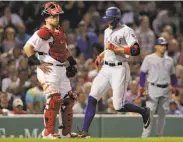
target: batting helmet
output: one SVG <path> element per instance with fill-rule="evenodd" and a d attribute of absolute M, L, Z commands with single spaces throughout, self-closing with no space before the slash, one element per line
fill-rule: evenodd
<path fill-rule="evenodd" d="M 46 3 L 43 7 L 43 10 L 41 14 L 43 16 L 51 16 L 59 14 L 63 14 L 64 12 L 60 6 L 60 5 L 54 2 L 50 2 Z"/>
<path fill-rule="evenodd" d="M 120 9 L 119 9 L 116 7 L 111 7 L 107 9 L 105 13 L 105 17 L 104 15 L 103 20 L 106 21 L 112 20 L 112 22 L 110 24 L 111 27 L 112 25 L 112 29 L 113 27 L 114 29 L 119 22 L 121 17 L 121 13 Z"/>

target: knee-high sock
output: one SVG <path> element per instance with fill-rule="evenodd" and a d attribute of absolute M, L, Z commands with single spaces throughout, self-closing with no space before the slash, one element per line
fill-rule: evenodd
<path fill-rule="evenodd" d="M 146 110 L 142 107 L 137 106 L 129 102 L 125 104 L 124 107 L 123 107 L 119 110 L 116 111 L 123 112 L 134 112 L 138 113 L 142 115 L 145 111 Z"/>
<path fill-rule="evenodd" d="M 88 102 L 86 110 L 84 122 L 83 126 L 82 131 L 88 131 L 89 128 L 92 121 L 94 117 L 96 112 L 96 108 L 97 100 L 91 96 L 88 97 Z"/>

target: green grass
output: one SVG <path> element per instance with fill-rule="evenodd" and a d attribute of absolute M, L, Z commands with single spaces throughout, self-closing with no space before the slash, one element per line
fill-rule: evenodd
<path fill-rule="evenodd" d="M 1 137 L 0 142 L 46 142 L 50 141 L 59 142 L 183 142 L 183 138 L 173 137 L 164 137 L 162 138 L 142 138 L 144 139 L 140 138 L 98 138 L 82 139 L 65 139 L 49 140 L 38 139 L 28 138 L 2 138 Z"/>

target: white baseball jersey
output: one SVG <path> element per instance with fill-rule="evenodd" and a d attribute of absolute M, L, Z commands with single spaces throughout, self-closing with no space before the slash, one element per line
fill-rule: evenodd
<path fill-rule="evenodd" d="M 125 102 L 125 93 L 130 80 L 130 70 L 129 66 L 127 62 L 127 57 L 123 54 L 117 54 L 112 51 L 108 50 L 107 51 L 105 47 L 104 60 L 110 63 L 122 62 L 122 65 L 112 66 L 107 65 L 103 65 L 100 71 L 94 80 L 92 85 L 90 95 L 96 99 L 97 100 L 99 100 L 106 91 L 111 87 L 113 91 L 113 98 L 112 96 L 113 101 L 113 105 L 116 110 L 118 110 L 122 108 Z M 120 25 L 119 27 L 113 30 L 109 28 L 106 29 L 104 35 L 104 44 L 106 47 L 107 42 L 110 42 L 116 46 L 120 48 L 126 47 L 130 47 L 136 42 L 138 42 L 133 30 L 125 25 Z"/>
<path fill-rule="evenodd" d="M 62 67 L 58 66 L 54 66 L 57 64 L 61 64 L 61 63 L 50 56 L 48 55 L 37 55 L 40 61 L 46 62 L 47 63 L 51 63 L 56 64 L 51 66 L 50 65 L 51 70 L 52 71 L 48 73 L 44 73 L 40 68 L 37 68 L 37 77 L 43 88 L 44 92 L 45 95 L 48 96 L 55 93 L 61 93 L 62 97 L 63 96 L 68 93 L 71 89 L 70 82 L 68 78 L 66 76 L 66 71 L 65 66 Z M 49 42 L 53 42 L 53 37 L 51 36 L 48 40 L 44 40 L 37 35 L 37 30 L 33 35 L 27 42 L 28 44 L 32 45 L 35 51 L 40 52 L 48 53 L 50 48 L 49 44 L 51 43 Z"/>
<path fill-rule="evenodd" d="M 173 60 L 169 57 L 165 55 L 166 56 L 161 57 L 157 56 L 154 52 L 153 54 L 146 56 L 142 64 L 141 69 L 142 72 L 148 73 L 147 81 L 151 83 L 159 84 L 163 84 L 170 83 L 170 76 L 175 73 L 175 69 L 174 67 Z"/>
<path fill-rule="evenodd" d="M 33 35 L 27 42 L 29 44 L 33 46 L 34 50 L 34 51 L 41 52 L 48 54 L 50 48 L 49 44 L 53 42 L 53 38 L 51 35 L 50 38 L 47 40 L 45 40 L 41 38 L 37 35 L 37 30 Z M 51 57 L 52 56 L 46 55 L 37 55 L 38 59 L 41 61 L 51 63 L 59 64 L 60 62 Z"/>
<path fill-rule="evenodd" d="M 131 47 L 136 41 L 138 44 L 138 41 L 135 35 L 134 30 L 125 25 L 119 25 L 121 26 L 113 30 L 109 28 L 106 29 L 104 33 L 104 44 L 106 48 L 106 44 L 109 42 L 116 46 L 121 48 L 124 47 Z M 119 62 L 126 61 L 129 56 L 127 56 L 123 54 L 117 54 L 109 50 L 105 50 L 104 60 L 108 61 L 113 63 L 117 61 Z"/>

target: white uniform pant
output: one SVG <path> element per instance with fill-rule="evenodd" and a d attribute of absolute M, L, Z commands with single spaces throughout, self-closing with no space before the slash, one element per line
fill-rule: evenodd
<path fill-rule="evenodd" d="M 71 90 L 71 86 L 70 81 L 67 77 L 66 74 L 66 70 L 65 66 L 61 67 L 62 66 L 50 66 L 51 70 L 52 68 L 51 72 L 47 73 L 44 73 L 41 69 L 37 68 L 37 76 L 38 80 L 41 84 L 43 88 L 44 93 L 46 98 L 47 103 L 47 105 L 50 99 L 48 97 L 52 94 L 56 93 L 60 93 L 62 98 Z M 61 109 L 60 107 L 59 114 L 59 125 L 62 126 L 62 114 Z"/>
<path fill-rule="evenodd" d="M 71 89 L 71 87 L 70 82 L 66 75 L 66 70 L 65 66 L 61 67 L 62 66 L 57 66 L 51 65 L 50 68 L 51 68 L 51 72 L 47 73 L 44 73 L 41 69 L 37 68 L 37 76 L 38 80 L 41 84 L 43 88 L 44 94 L 46 95 L 46 99 L 49 95 L 56 93 L 61 93 L 61 96 L 64 97 L 66 93 L 67 94 Z"/>
<path fill-rule="evenodd" d="M 158 117 L 156 123 L 156 136 L 163 136 L 164 129 L 166 118 L 166 114 L 168 110 L 169 107 L 170 93 L 169 87 L 165 88 L 160 88 L 149 84 L 149 91 L 148 89 L 149 94 L 148 99 L 146 103 L 146 106 L 150 108 L 151 112 L 151 120 L 153 120 L 153 114 L 154 116 L 156 109 Z M 153 121 L 151 121 L 150 125 L 146 129 L 144 128 L 142 133 L 142 137 L 149 137 L 151 134 L 153 123 Z"/>
<path fill-rule="evenodd" d="M 130 79 L 130 70 L 127 62 L 123 62 L 123 65 L 115 66 L 112 67 L 107 65 L 103 65 L 103 66 L 98 74 L 95 78 L 92 85 L 90 95 L 91 96 L 98 100 L 104 95 L 109 88 L 112 88 L 113 92 L 113 97 L 112 97 L 115 110 L 118 110 L 122 108 L 124 104 L 125 100 L 125 95 Z"/>

